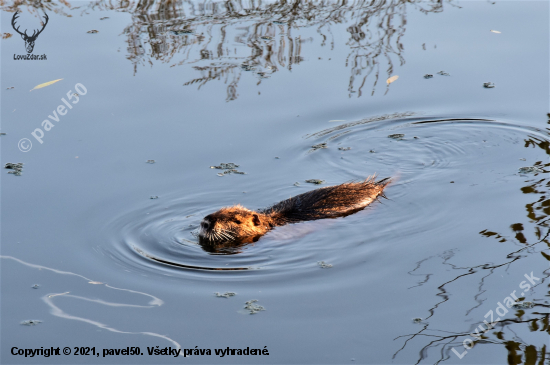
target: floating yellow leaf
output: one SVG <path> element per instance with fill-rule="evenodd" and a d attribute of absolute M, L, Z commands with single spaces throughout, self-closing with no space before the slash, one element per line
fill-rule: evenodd
<path fill-rule="evenodd" d="M 53 84 L 59 81 L 64 80 L 62 79 L 58 79 L 56 80 L 55 80 L 40 84 L 36 86 L 32 89 L 29 91 L 33 91 L 33 90 L 42 88 Z"/>
<path fill-rule="evenodd" d="M 393 82 L 397 80 L 400 77 L 397 75 L 395 75 L 387 79 L 387 83 L 388 85 Z"/>
<path fill-rule="evenodd" d="M 502 32 L 495 30 L 489 30 L 494 33 L 500 34 Z"/>
<path fill-rule="evenodd" d="M 3 39 L 7 39 L 13 36 L 11 35 L 13 34 L 7 33 L 3 33 L 1 38 Z"/>

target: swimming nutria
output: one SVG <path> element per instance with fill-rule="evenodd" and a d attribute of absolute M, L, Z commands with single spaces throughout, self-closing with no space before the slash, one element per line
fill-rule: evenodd
<path fill-rule="evenodd" d="M 240 205 L 225 207 L 203 218 L 198 234 L 201 245 L 213 246 L 207 251 L 218 251 L 220 243 L 234 243 L 234 244 L 255 242 L 263 235 L 275 227 L 298 222 L 329 218 L 343 217 L 354 213 L 366 207 L 380 196 L 384 196 L 383 191 L 390 181 L 390 177 L 375 182 L 375 176 L 372 176 L 361 182 L 350 182 L 339 185 L 320 188 L 296 196 L 280 202 L 268 208 L 257 211 L 252 211 Z"/>

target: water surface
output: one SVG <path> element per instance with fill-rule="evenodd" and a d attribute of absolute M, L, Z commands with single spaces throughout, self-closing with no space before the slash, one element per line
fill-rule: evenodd
<path fill-rule="evenodd" d="M 194 349 L 268 348 L 269 356 L 192 356 L 182 360 L 193 363 L 354 363 L 543 364 L 548 362 L 548 282 L 549 148 L 548 2 L 397 1 L 365 2 L 139 2 L 3 3 L 2 32 L 15 33 L 10 22 L 16 9 L 29 30 L 46 11 L 50 20 L 36 41 L 34 54 L 47 54 L 47 61 L 14 61 L 13 56 L 27 53 L 19 34 L 2 40 L 1 142 L 2 163 L 24 162 L 23 175 L 1 174 L 2 363 L 169 363 L 183 359 L 147 355 L 146 347 Z M 373 175 L 395 178 L 382 201 L 348 217 L 282 226 L 232 255 L 212 254 L 201 249 L 192 233 L 204 216 L 232 203 L 258 209 L 316 188 L 306 179 L 324 179 L 324 187 Z M 89 346 L 101 349 L 140 346 L 144 356 L 62 356 L 26 358 L 9 353 L 12 347 L 24 348 Z M 87 91 L 39 142 L 31 135 L 74 90 L 79 82 Z M 484 323 L 512 293 L 521 301 L 533 302 L 533 308 L 510 308 L 481 339 L 469 335 L 487 327 Z M 232 161 L 245 174 L 216 175 L 222 171 L 209 167 Z M 266 309 L 250 316 L 243 307 L 252 298 Z M 17 146 L 22 137 L 32 141 L 32 150 L 23 153 Z M 55 84 L 28 92 L 38 84 L 63 78 Z M 30 319 L 43 321 L 32 327 L 20 323 Z M 231 298 L 216 297 L 215 293 L 236 292 Z M 526 290 L 526 276 L 538 278 Z M 530 172 L 519 172 L 521 167 L 536 167 Z M 322 142 L 327 148 L 311 149 Z"/>

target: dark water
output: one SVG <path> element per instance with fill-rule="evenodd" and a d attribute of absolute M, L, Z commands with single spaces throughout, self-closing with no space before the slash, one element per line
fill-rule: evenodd
<path fill-rule="evenodd" d="M 14 55 L 27 54 L 20 35 L 1 40 L 1 71 L 2 163 L 24 162 L 22 175 L 1 174 L 1 363 L 194 363 L 549 364 L 549 304 L 548 291 L 550 187 L 549 84 L 549 5 L 544 1 L 408 2 L 395 0 L 367 2 L 140 2 L 2 3 L 2 32 L 15 33 L 10 22 L 17 8 L 22 28 L 40 28 L 38 16 L 47 13 L 50 21 L 35 42 L 33 54 L 47 54 L 47 61 L 14 60 Z M 346 218 L 302 223 L 278 228 L 232 256 L 205 253 L 192 234 L 202 217 L 224 206 L 239 203 L 254 210 L 315 188 L 304 180 L 325 179 L 324 187 L 374 174 L 395 179 L 385 192 L 388 198 Z M 67 355 L 28 358 L 11 354 L 11 349 L 95 347 L 100 357 Z M 147 355 L 147 347 L 212 350 L 212 354 L 181 358 Z M 42 123 L 73 93 L 80 93 L 78 102 L 47 131 Z M 101 357 L 103 349 L 119 349 L 138 345 L 145 355 Z M 270 355 L 215 355 L 214 349 L 267 349 Z M 245 175 L 231 174 L 220 177 L 209 167 L 233 161 Z M 252 298 L 266 310 L 250 315 L 243 307 Z M 29 138 L 33 148 L 23 153 L 17 146 L 22 138 Z M 63 78 L 54 84 L 28 92 L 38 84 Z M 236 292 L 236 297 L 218 298 L 213 293 Z M 30 132 L 42 129 L 42 145 Z M 34 326 L 21 325 L 24 320 L 41 320 Z M 515 300 L 532 304 L 510 307 Z M 386 80 L 396 74 L 399 78 L 389 85 Z M 405 134 L 401 139 L 387 138 L 392 134 Z M 497 321 L 489 331 L 484 322 Z M 320 142 L 329 148 L 312 150 Z"/>

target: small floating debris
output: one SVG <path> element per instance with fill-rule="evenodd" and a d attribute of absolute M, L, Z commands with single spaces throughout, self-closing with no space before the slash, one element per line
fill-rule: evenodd
<path fill-rule="evenodd" d="M 110 19 L 108 18 L 110 17 L 103 17 L 98 20 L 101 20 Z"/>
<path fill-rule="evenodd" d="M 13 174 L 16 176 L 20 176 L 22 175 L 23 163 L 21 162 L 17 162 L 19 163 L 6 163 L 5 166 L 6 169 L 11 169 L 14 171 L 9 171 L 8 174 Z"/>
<path fill-rule="evenodd" d="M 22 169 L 22 168 L 24 164 L 22 162 L 14 163 L 9 163 L 9 162 L 5 164 L 5 168 L 8 169 Z"/>
<path fill-rule="evenodd" d="M 2 132 L 1 134 L 0 132 L 0 136 L 7 135 L 7 134 Z"/>
<path fill-rule="evenodd" d="M 320 143 L 312 146 L 312 150 L 310 151 L 314 151 L 320 149 L 324 149 L 328 148 L 328 146 L 326 142 L 322 142 L 324 143 Z"/>
<path fill-rule="evenodd" d="M 92 34 L 98 33 L 100 31 L 96 30 L 89 30 L 91 31 L 87 31 L 87 33 Z"/>
<path fill-rule="evenodd" d="M 497 34 L 501 34 L 501 32 L 496 30 L 491 30 L 489 31 Z"/>
<path fill-rule="evenodd" d="M 175 30 L 171 31 L 172 34 L 177 35 L 187 35 L 195 33 L 194 32 L 194 31 L 189 29 L 186 29 L 182 30 Z"/>
<path fill-rule="evenodd" d="M 495 84 L 491 82 L 485 82 L 483 85 L 484 88 L 494 88 L 495 86 Z"/>
<path fill-rule="evenodd" d="M 518 160 L 525 161 L 527 160 L 525 158 L 521 158 Z"/>
<path fill-rule="evenodd" d="M 258 300 L 254 299 L 246 302 L 245 301 L 245 305 L 244 309 L 248 311 L 249 311 L 250 314 L 254 314 L 260 312 L 258 311 L 263 311 L 266 309 L 262 306 L 254 303 L 258 302 Z"/>
<path fill-rule="evenodd" d="M 443 76 L 450 76 L 450 74 L 444 71 L 440 71 L 436 73 Z"/>
<path fill-rule="evenodd" d="M 281 159 L 279 157 L 275 157 L 275 159 Z"/>
<path fill-rule="evenodd" d="M 351 147 L 339 147 L 338 150 L 344 151 L 348 151 L 351 150 Z"/>
<path fill-rule="evenodd" d="M 3 33 L 1 37 L 3 39 L 7 39 L 13 36 L 12 35 L 11 33 Z"/>
<path fill-rule="evenodd" d="M 282 21 L 273 21 L 274 24 L 283 25 L 281 24 L 286 24 L 286 22 Z"/>
<path fill-rule="evenodd" d="M 160 197 L 156 196 L 150 196 L 150 199 L 157 199 Z"/>
<path fill-rule="evenodd" d="M 15 88 L 14 87 L 7 87 L 6 90 L 10 90 Z"/>
<path fill-rule="evenodd" d="M 21 325 L 32 326 L 36 325 L 43 322 L 40 320 L 26 320 L 21 322 Z"/>
<path fill-rule="evenodd" d="M 218 166 L 210 166 L 211 169 L 234 169 L 239 167 L 240 166 L 233 163 L 220 163 L 220 165 Z"/>
<path fill-rule="evenodd" d="M 418 317 L 416 318 L 414 318 L 412 319 L 413 323 L 421 323 L 423 319 Z"/>
<path fill-rule="evenodd" d="M 428 79 L 433 78 L 433 74 L 425 74 L 424 77 L 426 79 Z"/>
<path fill-rule="evenodd" d="M 420 138 L 416 136 L 412 137 L 415 139 L 419 139 Z"/>
<path fill-rule="evenodd" d="M 518 169 L 519 173 L 535 173 L 542 172 L 544 171 L 539 168 L 534 166 L 530 166 L 526 167 L 522 167 Z"/>
<path fill-rule="evenodd" d="M 450 181 L 450 183 L 456 183 L 454 181 Z"/>
<path fill-rule="evenodd" d="M 523 302 L 519 302 L 512 304 L 512 307 L 516 309 L 529 309 L 534 307 L 534 303 L 533 302 L 525 301 Z"/>
<path fill-rule="evenodd" d="M 375 150 L 371 149 L 370 151 L 369 149 L 369 153 L 375 153 Z"/>
<path fill-rule="evenodd" d="M 324 183 L 325 182 L 324 180 L 314 179 L 309 179 L 304 181 L 307 183 L 309 183 L 319 185 Z"/>
<path fill-rule="evenodd" d="M 95 281 L 89 281 L 88 284 L 96 285 L 100 285 L 104 284 L 103 282 Z"/>
<path fill-rule="evenodd" d="M 242 172 L 235 169 L 240 166 L 239 165 L 232 163 L 220 163 L 220 165 L 218 166 L 210 166 L 211 169 L 222 169 L 226 170 L 222 172 L 217 174 L 219 176 L 223 176 L 229 174 L 245 174 L 245 172 Z"/>
<path fill-rule="evenodd" d="M 37 289 L 41 286 L 39 284 L 35 284 L 33 285 L 32 286 L 33 289 Z"/>
<path fill-rule="evenodd" d="M 394 140 L 399 140 L 403 139 L 405 135 L 403 134 L 392 134 L 387 136 L 389 137 L 387 138 L 396 139 Z"/>
<path fill-rule="evenodd" d="M 149 160 L 147 160 L 146 163 L 153 164 L 157 161 L 151 159 Z"/>
<path fill-rule="evenodd" d="M 320 261 L 316 263 L 320 266 L 320 267 L 325 269 L 327 268 L 331 268 L 334 266 L 331 264 L 327 263 L 324 261 Z"/>
<path fill-rule="evenodd" d="M 259 38 L 262 38 L 260 39 L 267 40 L 272 40 L 273 38 L 269 36 L 263 36 Z"/>
<path fill-rule="evenodd" d="M 296 182 L 292 185 L 296 186 L 300 186 L 300 183 L 298 182 Z"/>
<path fill-rule="evenodd" d="M 253 66 L 246 64 L 241 64 L 241 69 L 245 71 L 250 71 L 254 69 Z"/>
<path fill-rule="evenodd" d="M 235 169 L 230 169 L 217 174 L 219 176 L 223 176 L 229 174 L 240 174 L 244 175 L 245 173 L 246 172 L 242 172 Z"/>
<path fill-rule="evenodd" d="M 223 294 L 218 293 L 220 292 L 215 292 L 216 297 L 220 297 L 227 298 L 237 295 L 236 294 L 235 292 L 227 292 Z"/>

